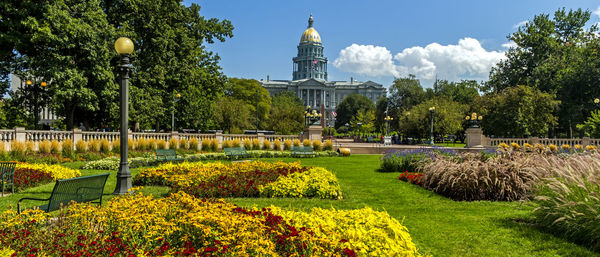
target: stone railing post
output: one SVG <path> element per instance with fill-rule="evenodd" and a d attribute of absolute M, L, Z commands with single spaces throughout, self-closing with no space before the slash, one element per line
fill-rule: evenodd
<path fill-rule="evenodd" d="M 263 133 L 259 133 L 258 132 L 257 137 L 261 146 L 261 148 L 264 144 L 265 137 Z"/>
<path fill-rule="evenodd" d="M 74 128 L 72 132 L 73 137 L 73 147 L 75 151 L 75 146 L 78 141 L 82 141 L 83 139 L 82 135 L 82 131 L 80 129 L 76 128 Z"/>
<path fill-rule="evenodd" d="M 16 127 L 15 130 L 15 136 L 14 140 L 17 141 L 24 143 L 26 142 L 26 135 L 25 128 L 23 127 Z"/>
<path fill-rule="evenodd" d="M 170 138 L 171 139 L 175 139 L 179 141 L 180 137 L 178 131 L 171 131 Z"/>
<path fill-rule="evenodd" d="M 485 136 L 484 136 L 481 128 L 467 128 L 466 133 L 466 147 L 469 148 L 481 148 L 486 146 L 489 142 L 488 143 Z"/>
<path fill-rule="evenodd" d="M 582 140 L 582 146 L 585 147 L 586 147 L 586 146 L 591 144 L 591 138 L 589 137 L 583 137 Z"/>
<path fill-rule="evenodd" d="M 222 147 L 223 138 L 224 138 L 221 132 L 216 132 L 215 135 L 215 137 L 218 142 L 219 148 L 223 148 Z"/>

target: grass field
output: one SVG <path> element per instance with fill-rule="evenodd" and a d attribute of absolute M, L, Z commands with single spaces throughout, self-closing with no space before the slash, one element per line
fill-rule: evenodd
<path fill-rule="evenodd" d="M 416 186 L 397 180 L 398 173 L 377 173 L 373 171 L 379 166 L 379 155 L 356 155 L 348 158 L 336 157 L 325 157 L 300 160 L 303 165 L 325 167 L 334 172 L 338 178 L 344 195 L 344 200 L 238 198 L 229 199 L 232 203 L 248 207 L 254 206 L 265 207 L 272 205 L 299 210 L 308 210 L 313 207 L 344 209 L 368 207 L 378 210 L 386 211 L 401 222 L 408 228 L 413 239 L 422 253 L 438 256 L 594 256 L 599 255 L 582 247 L 541 231 L 527 222 L 533 206 L 528 203 L 514 202 L 491 202 L 487 201 L 469 202 L 456 202 Z M 52 183 L 9 196 L 0 199 L 0 209 L 3 210 L 16 203 L 20 197 L 48 197 L 54 183 Z M 147 187 L 142 191 L 152 193 L 158 197 L 167 193 L 168 187 Z M 115 176 L 111 176 L 105 189 L 106 199 L 113 198 L 111 194 L 115 185 Z M 105 171 L 82 171 L 83 175 L 97 174 Z M 78 167 L 83 163 L 72 163 L 65 166 Z M 131 173 L 136 174 L 139 170 L 133 169 Z M 294 161 L 292 158 L 283 161 Z"/>

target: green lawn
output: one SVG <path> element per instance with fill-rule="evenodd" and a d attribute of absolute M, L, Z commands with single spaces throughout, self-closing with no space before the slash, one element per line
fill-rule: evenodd
<path fill-rule="evenodd" d="M 337 157 L 327 157 L 307 159 L 300 159 L 303 165 L 327 167 L 337 175 L 344 195 L 344 200 L 284 199 L 234 198 L 229 200 L 241 206 L 256 206 L 263 207 L 273 205 L 299 210 L 307 210 L 314 207 L 345 209 L 361 208 L 367 206 L 377 210 L 386 211 L 404 224 L 408 228 L 413 239 L 422 253 L 438 256 L 594 256 L 599 254 L 577 245 L 543 232 L 526 222 L 533 207 L 527 203 L 511 202 L 456 202 L 416 186 L 396 180 L 397 174 L 391 173 L 377 173 L 373 171 L 379 166 L 379 155 L 355 155 L 349 158 Z M 11 204 L 15 205 L 18 199 L 26 196 L 47 197 L 52 189 L 52 183 L 0 199 L 0 209 L 6 209 Z M 143 191 L 152 193 L 157 196 L 164 195 L 168 190 L 164 187 L 147 187 Z M 106 187 L 106 199 L 110 198 L 115 185 L 115 177 L 111 175 Z M 104 171 L 82 171 L 84 175 L 100 173 Z M 73 163 L 66 166 L 79 167 L 83 163 Z M 136 174 L 137 170 L 133 168 L 132 173 Z M 294 159 L 283 159 L 288 162 Z"/>

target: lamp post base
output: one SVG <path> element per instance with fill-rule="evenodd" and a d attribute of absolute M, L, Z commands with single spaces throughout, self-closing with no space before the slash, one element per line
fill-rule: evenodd
<path fill-rule="evenodd" d="M 115 190 L 113 193 L 115 195 L 123 195 L 129 193 L 129 191 L 128 191 L 132 186 L 131 177 L 131 173 L 129 172 L 129 168 L 127 163 L 121 163 L 119 170 L 117 174 L 117 180 Z"/>

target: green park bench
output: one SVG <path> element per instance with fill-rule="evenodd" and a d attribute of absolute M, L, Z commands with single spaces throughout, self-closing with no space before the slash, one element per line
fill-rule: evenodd
<path fill-rule="evenodd" d="M 232 147 L 228 148 L 224 148 L 225 154 L 228 159 L 247 158 L 251 156 L 246 150 L 245 147 Z"/>
<path fill-rule="evenodd" d="M 178 157 L 176 151 L 173 149 L 159 149 L 155 150 L 156 157 L 158 161 L 167 162 L 173 162 L 180 161 L 184 161 L 184 158 Z"/>
<path fill-rule="evenodd" d="M 21 198 L 17 204 L 18 213 L 21 213 L 21 201 L 26 200 L 43 201 L 47 201 L 48 204 L 37 206 L 40 210 L 48 212 L 58 210 L 62 205 L 66 205 L 73 201 L 78 203 L 85 202 L 92 202 L 101 205 L 104 188 L 107 179 L 110 173 L 105 173 L 96 175 L 80 177 L 68 179 L 61 179 L 57 180 L 50 197 L 45 199 L 37 198 Z M 91 201 L 98 200 L 96 203 Z"/>
<path fill-rule="evenodd" d="M 307 156 L 312 157 L 316 156 L 316 154 L 311 146 L 293 146 L 291 149 L 291 155 L 292 157 L 296 157 Z"/>
<path fill-rule="evenodd" d="M 11 186 L 12 193 L 14 193 L 15 186 L 14 183 L 14 175 L 16 167 L 17 162 L 0 162 L 0 180 L 2 191 L 2 196 L 4 196 L 5 187 Z"/>

